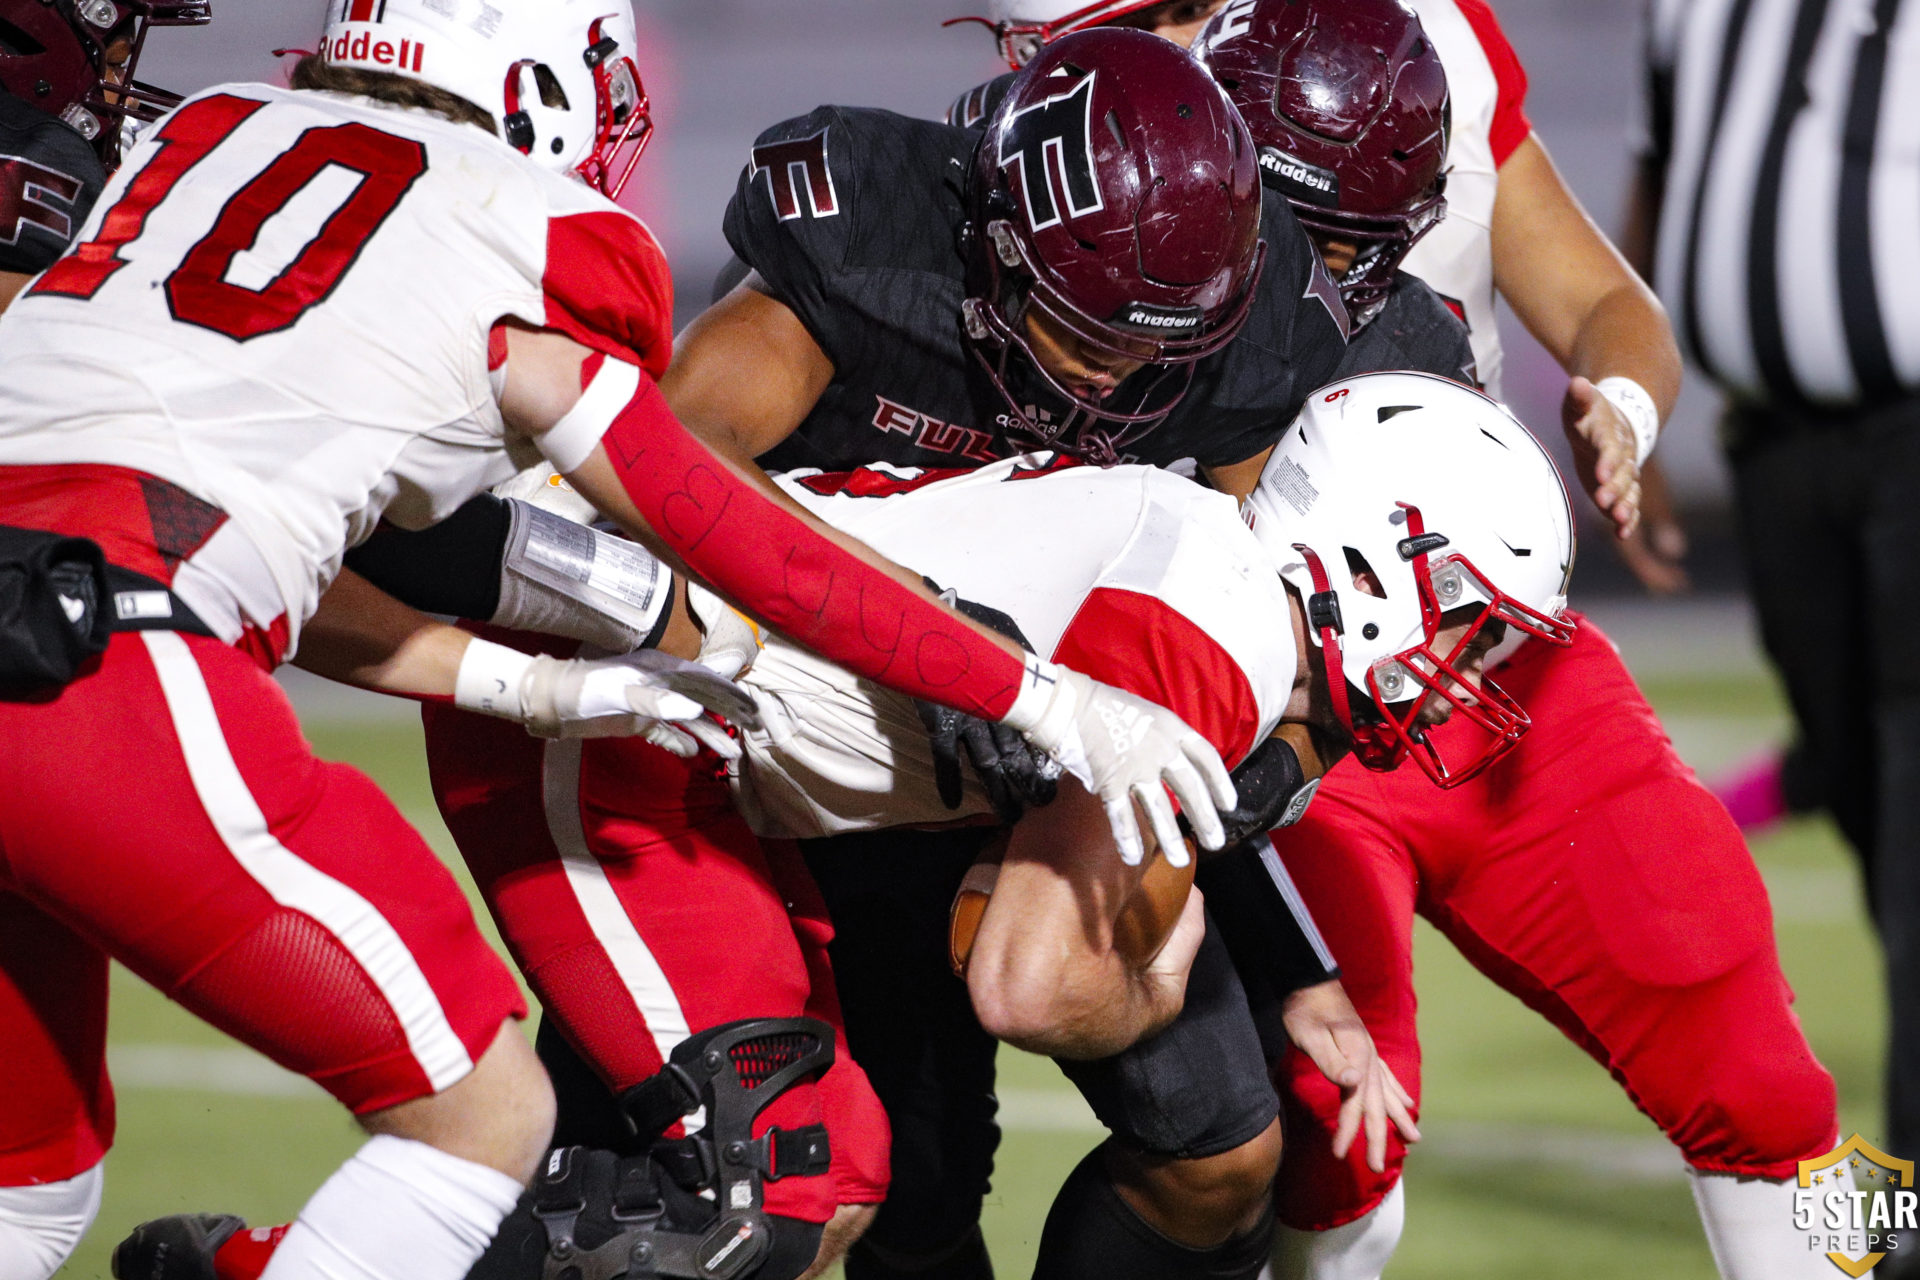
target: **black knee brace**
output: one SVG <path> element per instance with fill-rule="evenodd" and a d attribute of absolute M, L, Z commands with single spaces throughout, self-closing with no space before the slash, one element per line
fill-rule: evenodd
<path fill-rule="evenodd" d="M 1121 1198 L 1107 1169 L 1103 1146 L 1089 1153 L 1072 1172 L 1053 1203 L 1044 1227 L 1033 1280 L 1254 1280 L 1267 1260 L 1273 1232 L 1271 1209 L 1255 1229 L 1211 1248 L 1194 1249 L 1170 1240 L 1140 1218 Z"/>
<path fill-rule="evenodd" d="M 827 1131 L 819 1126 L 752 1137 L 752 1122 L 782 1091 L 832 1065 L 832 1028 L 814 1019 L 760 1019 L 728 1023 L 683 1040 L 660 1073 L 622 1096 L 621 1106 L 644 1153 L 624 1155 L 579 1146 L 555 1148 L 468 1280 L 651 1280 L 660 1276 L 702 1280 L 792 1280 L 810 1265 L 818 1249 L 822 1226 L 765 1213 L 763 1181 L 826 1173 L 830 1163 Z M 669 1140 L 658 1137 L 668 1125 L 704 1107 L 707 1124 L 693 1137 Z"/>

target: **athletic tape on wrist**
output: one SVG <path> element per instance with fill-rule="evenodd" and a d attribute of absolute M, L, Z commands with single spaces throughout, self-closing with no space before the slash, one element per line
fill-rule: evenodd
<path fill-rule="evenodd" d="M 1635 380 L 1622 376 L 1611 376 L 1594 383 L 1595 389 L 1621 412 L 1626 419 L 1634 435 L 1636 446 L 1636 464 L 1643 467 L 1655 446 L 1660 427 L 1657 407 L 1651 395 Z"/>
<path fill-rule="evenodd" d="M 454 694 L 454 704 L 461 709 L 519 721 L 524 715 L 521 687 L 524 676 L 534 660 L 533 656 L 476 637 L 469 642 L 458 669 Z"/>
<path fill-rule="evenodd" d="M 1073 703 L 1072 690 L 1063 683 L 1063 668 L 1028 653 L 1020 691 L 1001 721 L 1016 732 L 1030 733 L 1056 705 L 1071 709 Z M 1054 737 L 1065 727 L 1061 724 L 1049 726 L 1055 730 Z M 1064 722 L 1070 715 L 1055 718 Z"/>
<path fill-rule="evenodd" d="M 507 549 L 502 565 L 498 608 L 491 621 L 503 626 L 577 638 L 616 653 L 655 642 L 665 628 L 673 597 L 673 576 L 669 568 L 637 543 L 577 523 L 561 515 L 517 499 L 510 499 Z"/>
<path fill-rule="evenodd" d="M 571 473 L 584 463 L 618 417 L 634 398 L 640 388 L 641 370 L 636 366 L 606 357 L 601 361 L 573 408 L 536 441 L 540 451 L 562 476 Z"/>

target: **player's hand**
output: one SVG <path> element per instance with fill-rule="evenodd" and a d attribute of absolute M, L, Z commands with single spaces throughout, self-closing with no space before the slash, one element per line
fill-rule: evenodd
<path fill-rule="evenodd" d="M 1364 1129 L 1368 1168 L 1384 1174 L 1389 1123 L 1409 1145 L 1422 1137 L 1413 1118 L 1413 1100 L 1377 1052 L 1370 1035 L 1337 979 L 1291 992 L 1284 1003 L 1283 1020 L 1291 1040 L 1343 1094 L 1331 1153 L 1343 1160 L 1359 1133 Z"/>
<path fill-rule="evenodd" d="M 722 727 L 705 717 L 710 711 L 745 727 L 758 727 L 758 714 L 748 692 L 705 667 L 653 650 L 642 650 L 619 656 L 596 659 L 560 659 L 545 655 L 533 658 L 520 682 L 521 719 L 536 736 L 562 739 L 636 735 L 677 755 L 691 758 L 703 744 L 727 760 L 737 758 L 741 750 Z"/>
<path fill-rule="evenodd" d="M 703 640 L 696 662 L 727 679 L 737 679 L 753 666 L 764 646 L 762 631 L 757 624 L 696 581 L 688 580 L 687 585 L 687 602 L 689 611 L 702 631 Z"/>
<path fill-rule="evenodd" d="M 1633 535 L 1616 544 L 1622 561 L 1652 595 L 1684 594 L 1692 585 L 1683 562 L 1688 550 L 1687 534 L 1679 519 L 1666 478 L 1656 455 L 1649 458 L 1641 473 L 1642 494 L 1640 526 Z"/>
<path fill-rule="evenodd" d="M 1232 780 L 1214 747 L 1169 710 L 1064 667 L 1029 658 L 1036 679 L 1050 683 L 1050 696 L 1036 718 L 1021 730 L 1028 741 L 1055 760 L 1101 799 L 1123 862 L 1137 866 L 1146 852 L 1138 817 L 1144 813 L 1164 855 L 1176 867 L 1185 866 L 1190 856 L 1180 834 L 1168 791 L 1177 799 L 1204 850 L 1218 850 L 1225 843 L 1220 811 L 1233 808 L 1238 800 Z"/>
<path fill-rule="evenodd" d="M 934 777 L 939 796 L 948 809 L 959 809 L 964 796 L 964 768 L 968 766 L 982 783 L 997 816 L 1007 825 L 1018 820 L 1028 808 L 1044 806 L 1055 798 L 1061 765 L 1026 741 L 1018 732 L 1003 724 L 986 721 L 951 708 L 918 700 L 914 704 L 927 730 L 933 755 Z"/>
<path fill-rule="evenodd" d="M 1598 510 L 1612 522 L 1617 537 L 1624 539 L 1633 533 L 1641 518 L 1641 485 L 1634 432 L 1626 417 L 1583 376 L 1571 377 L 1562 407 L 1563 423 L 1581 481 Z"/>

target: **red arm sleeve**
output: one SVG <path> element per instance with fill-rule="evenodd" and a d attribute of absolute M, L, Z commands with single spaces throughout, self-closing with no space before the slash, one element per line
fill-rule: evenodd
<path fill-rule="evenodd" d="M 857 674 L 909 695 L 994 720 L 1005 717 L 1027 673 L 1022 661 L 960 617 L 846 551 L 739 475 L 678 422 L 655 383 L 643 376 L 640 389 L 604 435 L 603 445 L 628 494 L 654 532 L 711 585 L 777 630 Z"/>
<path fill-rule="evenodd" d="M 1524 109 L 1527 81 L 1525 70 L 1486 0 L 1456 0 L 1459 10 L 1468 21 L 1481 45 L 1496 81 L 1496 104 L 1490 134 L 1492 153 L 1496 167 L 1502 165 L 1532 130 Z"/>

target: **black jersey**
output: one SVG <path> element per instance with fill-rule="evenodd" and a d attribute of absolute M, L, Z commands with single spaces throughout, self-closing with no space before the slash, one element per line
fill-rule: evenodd
<path fill-rule="evenodd" d="M 36 275 L 62 256 L 102 190 L 107 176 L 95 151 L 73 128 L 17 98 L 0 92 L 0 271 Z"/>
<path fill-rule="evenodd" d="M 760 459 L 771 471 L 806 466 L 843 469 L 880 461 L 930 467 L 973 466 L 1018 451 L 1004 436 L 1005 404 L 969 347 L 960 323 L 967 271 L 960 244 L 966 177 L 979 132 L 876 110 L 824 107 L 761 134 L 726 213 L 725 234 L 739 260 L 760 275 L 771 295 L 793 310 L 834 365 L 834 379 L 795 433 Z M 1283 201 L 1269 194 L 1262 208 L 1267 259 L 1247 324 L 1229 347 L 1198 364 L 1188 394 L 1158 427 L 1126 448 L 1130 459 L 1160 464 L 1189 456 L 1208 466 L 1240 462 L 1275 442 L 1311 390 L 1332 380 L 1346 354 L 1345 312 L 1313 246 Z"/>
<path fill-rule="evenodd" d="M 1403 271 L 1397 273 L 1389 297 L 1375 318 L 1351 339 L 1336 376 L 1341 379 L 1369 372 L 1411 370 L 1438 374 L 1476 387 L 1480 385 L 1467 327 L 1457 313 L 1425 282 Z"/>

